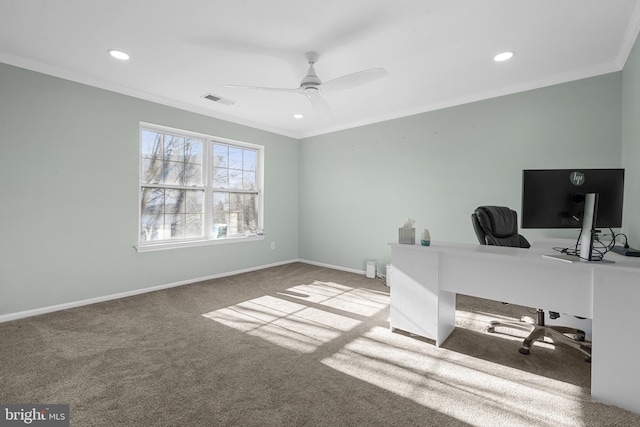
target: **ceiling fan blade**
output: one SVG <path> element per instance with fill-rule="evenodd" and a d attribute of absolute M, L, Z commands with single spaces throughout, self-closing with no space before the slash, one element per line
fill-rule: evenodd
<path fill-rule="evenodd" d="M 291 92 L 296 93 L 301 92 L 301 88 L 280 88 L 266 87 L 262 87 L 242 85 L 227 84 L 223 84 L 222 86 L 232 88 L 236 88 L 256 90 L 270 91 L 281 92 Z"/>
<path fill-rule="evenodd" d="M 342 76 L 322 84 L 322 90 L 338 90 L 351 88 L 374 81 L 387 75 L 387 71 L 383 68 L 375 68 Z"/>
<path fill-rule="evenodd" d="M 327 121 L 331 120 L 332 116 L 331 110 L 329 106 L 322 96 L 319 94 L 313 97 L 307 97 L 310 101 L 315 113 L 322 119 Z"/>

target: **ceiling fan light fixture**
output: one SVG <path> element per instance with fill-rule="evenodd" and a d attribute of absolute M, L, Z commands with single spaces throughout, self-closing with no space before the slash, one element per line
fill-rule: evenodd
<path fill-rule="evenodd" d="M 125 61 L 130 59 L 130 56 L 126 53 L 122 51 L 115 49 L 109 49 L 108 52 L 111 56 L 115 58 L 120 60 Z"/>
<path fill-rule="evenodd" d="M 500 53 L 495 56 L 494 57 L 494 61 L 497 62 L 502 62 L 510 60 L 514 55 L 514 52 L 510 51 L 506 51 Z"/>
<path fill-rule="evenodd" d="M 304 94 L 310 99 L 315 99 L 320 97 L 320 93 L 319 88 L 318 88 L 314 86 L 308 86 L 303 89 Z"/>

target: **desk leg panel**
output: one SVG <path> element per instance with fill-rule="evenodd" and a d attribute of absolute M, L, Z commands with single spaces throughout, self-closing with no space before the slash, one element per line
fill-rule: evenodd
<path fill-rule="evenodd" d="M 640 299 L 640 290 L 637 271 L 609 268 L 595 270 L 592 365 L 592 396 L 605 403 L 613 404 L 640 414 L 640 399 L 638 395 L 638 386 L 640 382 L 640 372 L 637 361 L 640 350 L 640 343 L 636 338 L 637 312 Z"/>
<path fill-rule="evenodd" d="M 439 305 L 438 310 L 438 333 L 436 343 L 438 347 L 442 345 L 455 328 L 456 295 L 456 293 L 443 291 L 440 291 Z"/>
<path fill-rule="evenodd" d="M 392 248 L 391 289 L 390 326 L 392 330 L 398 329 L 438 341 L 437 317 L 438 313 L 438 253 L 431 251 L 422 251 L 412 246 L 403 247 L 400 245 Z"/>

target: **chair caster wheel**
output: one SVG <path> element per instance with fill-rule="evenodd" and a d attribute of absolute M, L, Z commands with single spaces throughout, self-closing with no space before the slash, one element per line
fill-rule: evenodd
<path fill-rule="evenodd" d="M 489 333 L 493 333 L 495 332 L 495 328 L 492 326 L 487 326 L 485 329 L 485 331 Z"/>
<path fill-rule="evenodd" d="M 530 354 L 530 350 L 526 348 L 522 347 L 519 350 L 520 353 L 524 355 L 528 355 Z"/>

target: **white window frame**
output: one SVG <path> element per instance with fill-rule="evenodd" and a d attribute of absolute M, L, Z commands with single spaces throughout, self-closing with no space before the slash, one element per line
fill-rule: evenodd
<path fill-rule="evenodd" d="M 144 252 L 180 248 L 246 242 L 264 239 L 263 231 L 264 205 L 264 146 L 250 143 L 193 132 L 144 122 L 140 122 L 138 136 L 138 154 L 139 170 L 137 219 L 138 223 L 138 244 L 134 247 L 139 252 Z M 141 223 L 142 187 L 156 186 L 160 188 L 176 188 L 175 186 L 150 184 L 142 181 L 143 168 L 142 163 L 142 143 L 141 138 L 143 129 L 183 137 L 195 138 L 204 140 L 203 153 L 203 181 L 204 195 L 203 199 L 204 213 L 204 237 L 178 239 L 170 240 L 158 240 L 148 241 L 140 240 L 141 232 Z M 256 171 L 256 181 L 258 202 L 257 233 L 219 238 L 213 235 L 213 192 L 221 190 L 213 187 L 213 161 L 212 152 L 214 144 L 221 144 L 233 147 L 255 150 L 257 154 Z"/>

